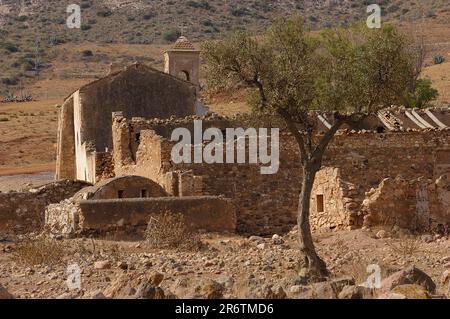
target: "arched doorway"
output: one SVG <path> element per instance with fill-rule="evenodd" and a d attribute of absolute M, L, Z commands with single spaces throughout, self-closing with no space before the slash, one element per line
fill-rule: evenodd
<path fill-rule="evenodd" d="M 190 81 L 190 77 L 189 72 L 183 70 L 179 72 L 177 76 L 179 78 L 186 81 Z"/>

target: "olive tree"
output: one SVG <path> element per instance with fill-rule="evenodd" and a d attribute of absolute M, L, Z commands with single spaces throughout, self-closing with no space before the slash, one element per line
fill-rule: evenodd
<path fill-rule="evenodd" d="M 299 196 L 298 215 L 299 247 L 302 269 L 308 277 L 323 278 L 329 275 L 325 262 L 316 253 L 310 228 L 310 198 L 316 173 L 320 170 L 325 150 L 338 130 L 344 126 L 357 124 L 370 114 L 376 112 L 383 107 L 398 103 L 411 81 L 412 68 L 415 64 L 408 41 L 392 26 L 386 26 L 381 29 L 368 29 L 363 26 L 356 26 L 351 28 L 327 30 L 318 35 L 314 35 L 306 30 L 302 18 L 295 17 L 290 19 L 276 21 L 261 38 L 254 38 L 243 32 L 236 32 L 224 41 L 209 41 L 204 44 L 202 50 L 206 65 L 207 81 L 210 89 L 221 90 L 240 85 L 252 88 L 250 100 L 254 112 L 277 115 L 283 119 L 289 131 L 295 139 L 299 149 L 299 159 L 302 169 L 301 191 Z M 332 115 L 333 119 L 330 127 L 323 135 L 318 132 L 317 112 L 326 112 Z"/>

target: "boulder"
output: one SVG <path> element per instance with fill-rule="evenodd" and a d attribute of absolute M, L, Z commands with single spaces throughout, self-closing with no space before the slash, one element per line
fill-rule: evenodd
<path fill-rule="evenodd" d="M 374 294 L 373 295 L 373 290 L 369 288 L 363 286 L 347 285 L 341 291 L 338 296 L 339 299 L 372 299 Z"/>
<path fill-rule="evenodd" d="M 102 260 L 104 261 L 96 261 L 94 264 L 94 268 L 97 269 L 110 269 L 111 267 L 111 262 L 107 260 Z"/>
<path fill-rule="evenodd" d="M 204 282 L 203 283 L 200 288 L 200 292 L 202 296 L 206 299 L 219 299 L 223 298 L 224 289 L 224 285 L 221 284 L 213 280 L 209 279 Z"/>
<path fill-rule="evenodd" d="M 287 295 L 283 288 L 280 286 L 275 286 L 267 285 L 269 286 L 265 286 L 263 290 L 263 298 L 266 299 L 287 299 Z"/>
<path fill-rule="evenodd" d="M 148 282 L 143 282 L 138 285 L 136 292 L 134 296 L 135 299 L 163 299 L 165 298 L 165 294 L 163 290 L 159 287 L 155 287 L 155 286 Z"/>
<path fill-rule="evenodd" d="M 350 286 L 355 284 L 355 280 L 350 277 L 344 277 L 342 278 L 334 279 L 329 281 L 316 283 L 312 284 L 310 289 L 307 294 L 309 299 L 337 299 L 339 295 L 345 286 Z"/>
<path fill-rule="evenodd" d="M 376 237 L 376 238 L 381 239 L 388 237 L 388 235 L 386 231 L 385 230 L 381 230 L 377 232 Z"/>
<path fill-rule="evenodd" d="M 0 284 L 0 299 L 14 299 L 14 297 L 11 293 L 10 294 L 6 288 L 5 288 Z"/>
<path fill-rule="evenodd" d="M 148 277 L 150 283 L 155 286 L 159 286 L 162 281 L 163 281 L 164 277 L 164 275 L 160 273 L 155 271 L 156 272 L 152 272 Z"/>
<path fill-rule="evenodd" d="M 441 278 L 442 284 L 444 286 L 449 286 L 450 289 L 450 270 L 448 269 L 446 270 L 445 270 L 442 276 L 442 280 Z"/>
<path fill-rule="evenodd" d="M 393 290 L 396 287 L 402 285 L 419 285 L 425 288 L 429 293 L 435 293 L 436 285 L 430 277 L 425 273 L 419 269 L 414 266 L 410 266 L 393 274 L 387 278 L 382 281 L 381 286 L 381 290 L 385 292 Z"/>
<path fill-rule="evenodd" d="M 430 295 L 427 290 L 423 287 L 419 285 L 414 285 L 409 284 L 405 285 L 400 285 L 396 287 L 392 290 L 393 293 L 400 294 L 406 297 L 406 299 L 431 299 Z"/>

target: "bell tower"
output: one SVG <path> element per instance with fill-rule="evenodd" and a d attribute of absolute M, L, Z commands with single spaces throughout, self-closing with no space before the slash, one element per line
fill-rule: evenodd
<path fill-rule="evenodd" d="M 181 35 L 175 43 L 172 48 L 166 51 L 164 55 L 165 59 L 165 73 L 169 74 L 190 82 L 195 85 L 198 91 L 200 87 L 199 78 L 200 51 L 195 49 L 192 43 L 185 37 Z"/>

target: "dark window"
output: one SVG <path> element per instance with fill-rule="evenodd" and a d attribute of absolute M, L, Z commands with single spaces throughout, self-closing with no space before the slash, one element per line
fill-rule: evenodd
<path fill-rule="evenodd" d="M 119 190 L 118 193 L 118 198 L 123 198 L 124 196 L 124 191 L 123 190 Z"/>
<path fill-rule="evenodd" d="M 379 133 L 380 134 L 385 133 L 385 128 L 381 126 L 378 126 L 377 129 L 377 133 Z"/>
<path fill-rule="evenodd" d="M 141 190 L 141 198 L 147 198 L 148 196 L 147 190 L 143 189 L 145 190 Z"/>
<path fill-rule="evenodd" d="M 316 196 L 317 204 L 317 211 L 318 213 L 323 212 L 324 212 L 324 195 L 318 195 Z"/>

